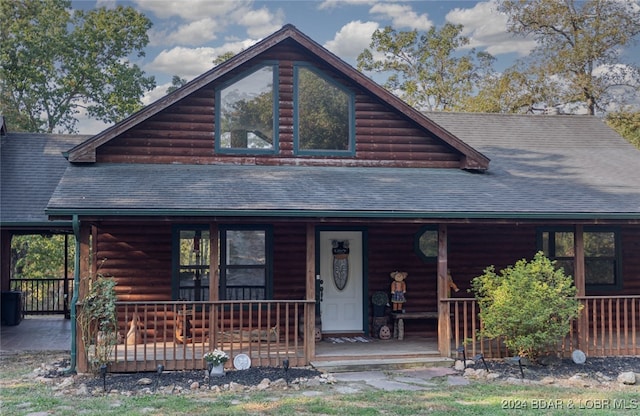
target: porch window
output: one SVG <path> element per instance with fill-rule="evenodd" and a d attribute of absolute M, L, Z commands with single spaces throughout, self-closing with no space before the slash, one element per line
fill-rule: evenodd
<path fill-rule="evenodd" d="M 310 66 L 299 64 L 294 67 L 294 151 L 299 155 L 310 154 L 351 156 L 355 154 L 354 113 L 354 94 L 324 75 L 318 70 Z"/>
<path fill-rule="evenodd" d="M 584 261 L 586 290 L 615 290 L 621 287 L 621 278 L 620 273 L 621 259 L 619 239 L 619 233 L 614 229 L 590 228 L 585 227 L 583 234 L 584 248 Z M 575 255 L 574 244 L 574 230 L 543 230 L 540 234 L 541 249 L 547 257 L 557 261 L 556 266 L 564 268 L 565 274 L 574 275 L 574 259 Z"/>
<path fill-rule="evenodd" d="M 438 230 L 429 225 L 428 227 L 422 227 L 416 235 L 414 242 L 414 247 L 416 254 L 426 262 L 436 262 L 438 257 Z"/>
<path fill-rule="evenodd" d="M 174 240 L 174 264 L 173 299 L 179 300 L 198 301 L 209 301 L 210 273 L 210 234 L 208 229 L 197 227 L 188 228 L 176 229 L 173 234 L 177 236 Z"/>
<path fill-rule="evenodd" d="M 267 227 L 238 228 L 234 227 L 222 227 L 221 231 L 220 300 L 261 300 L 272 299 L 272 279 L 271 230 Z"/>
<path fill-rule="evenodd" d="M 273 153 L 277 151 L 277 117 L 273 116 L 277 113 L 277 65 L 265 65 L 248 74 L 244 74 L 223 85 L 216 93 L 216 152 L 225 153 Z"/>

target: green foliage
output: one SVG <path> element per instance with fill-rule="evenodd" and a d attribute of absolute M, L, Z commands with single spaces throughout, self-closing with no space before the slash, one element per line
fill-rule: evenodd
<path fill-rule="evenodd" d="M 607 114 L 606 121 L 608 125 L 619 133 L 623 137 L 640 150 L 640 111 L 621 110 L 616 112 L 611 112 Z"/>
<path fill-rule="evenodd" d="M 461 35 L 463 26 L 447 23 L 439 30 L 433 27 L 421 35 L 416 31 L 399 32 L 389 27 L 374 32 L 370 48 L 362 52 L 358 58 L 358 70 L 392 73 L 384 85 L 390 91 L 399 92 L 402 99 L 419 110 L 450 110 L 472 94 L 479 80 L 484 77 L 484 72 L 490 72 L 493 59 L 488 53 L 476 53 L 474 49 L 466 54 L 460 54 L 459 49 L 469 44 L 469 39 Z M 382 60 L 375 59 L 374 53 L 383 55 Z"/>
<path fill-rule="evenodd" d="M 562 82 L 563 88 L 548 87 L 547 91 L 555 95 L 555 102 L 546 104 L 564 104 L 583 105 L 592 116 L 597 109 L 604 110 L 611 101 L 620 104 L 623 99 L 635 99 L 640 85 L 640 71 L 638 67 L 620 61 L 620 49 L 633 43 L 640 32 L 640 15 L 634 2 L 608 0 L 568 1 L 542 0 L 533 2 L 516 0 L 507 0 L 500 3 L 499 10 L 508 15 L 508 30 L 519 35 L 534 37 L 538 45 L 532 52 L 527 72 L 554 75 Z"/>
<path fill-rule="evenodd" d="M 17 235 L 12 237 L 11 244 L 11 258 L 12 268 L 11 277 L 16 279 L 25 278 L 35 279 L 46 278 L 64 278 L 65 247 L 64 242 L 64 235 Z M 70 242 L 68 264 L 70 276 L 73 272 L 73 261 L 75 245 Z M 72 243 L 73 238 L 69 239 Z"/>
<path fill-rule="evenodd" d="M 177 75 L 173 75 L 172 77 L 172 81 L 171 86 L 166 89 L 166 94 L 169 94 L 187 84 L 188 81 L 186 79 L 182 78 Z"/>
<path fill-rule="evenodd" d="M 99 274 L 93 278 L 86 278 L 87 293 L 78 306 L 77 320 L 86 354 L 89 359 L 90 365 L 95 372 L 101 365 L 109 363 L 114 347 L 117 342 L 117 311 L 116 307 L 117 297 L 115 289 L 116 283 L 114 279 Z"/>
<path fill-rule="evenodd" d="M 538 252 L 532 261 L 521 260 L 497 274 L 493 266 L 486 268 L 484 274 L 473 279 L 471 285 L 480 307 L 480 316 L 483 326 L 480 332 L 480 337 L 495 338 L 501 337 L 510 351 L 534 359 L 540 354 L 551 348 L 570 332 L 571 321 L 577 317 L 581 307 L 575 296 L 576 290 L 571 276 L 565 276 L 563 270 L 554 268 L 555 263 L 545 257 L 542 252 Z"/>
<path fill-rule="evenodd" d="M 525 61 L 519 61 L 513 66 L 500 73 L 488 73 L 479 83 L 479 88 L 476 95 L 467 97 L 461 102 L 456 105 L 456 110 L 470 112 L 505 113 L 532 113 L 542 109 L 541 104 L 548 104 L 552 106 L 556 104 L 556 97 L 555 93 L 560 87 L 558 81 L 552 74 L 548 74 L 532 66 L 526 66 Z"/>
<path fill-rule="evenodd" d="M 129 60 L 130 56 L 144 56 L 142 51 L 148 42 L 147 30 L 151 27 L 151 21 L 133 8 L 120 6 L 110 9 L 75 10 L 71 13 L 71 2 L 67 0 L 24 0 L 0 2 L 0 15 L 4 16 L 0 30 L 0 112 L 12 120 L 11 125 L 20 130 L 35 132 L 76 131 L 77 115 L 84 109 L 90 117 L 109 123 L 116 122 L 140 108 L 142 95 L 156 86 L 153 77 L 145 77 L 143 71 Z"/>

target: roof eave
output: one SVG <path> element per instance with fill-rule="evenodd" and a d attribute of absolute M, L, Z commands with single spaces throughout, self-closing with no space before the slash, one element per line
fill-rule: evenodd
<path fill-rule="evenodd" d="M 409 211 L 321 210 L 198 210 L 180 209 L 176 210 L 168 209 L 107 209 L 91 208 L 85 209 L 63 208 L 48 208 L 45 213 L 51 217 L 76 215 L 82 216 L 121 217 L 127 216 L 136 217 L 144 216 L 149 217 L 279 217 L 302 218 L 386 218 L 409 219 L 507 219 L 538 220 L 620 220 L 631 221 L 640 223 L 640 212 L 533 212 L 445 211 Z"/>

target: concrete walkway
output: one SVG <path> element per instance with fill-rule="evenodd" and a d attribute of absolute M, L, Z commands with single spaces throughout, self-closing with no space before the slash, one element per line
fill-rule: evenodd
<path fill-rule="evenodd" d="M 18 325 L 10 326 L 3 325 L 0 329 L 0 352 L 5 353 L 13 353 L 23 351 L 71 351 L 71 321 L 60 315 L 54 315 L 52 316 L 26 316 Z"/>
<path fill-rule="evenodd" d="M 428 367 L 424 368 L 415 368 L 387 371 L 375 371 L 344 372 L 331 374 L 338 383 L 335 388 L 339 391 L 346 393 L 354 392 L 360 389 L 363 384 L 378 390 L 393 391 L 397 391 L 401 390 L 408 391 L 428 390 L 437 386 L 431 379 L 438 377 L 446 377 L 448 385 L 464 385 L 468 384 L 468 380 L 460 376 L 452 367 Z"/>

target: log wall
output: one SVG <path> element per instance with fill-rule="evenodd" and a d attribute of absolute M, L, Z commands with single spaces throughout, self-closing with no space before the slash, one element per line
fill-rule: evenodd
<path fill-rule="evenodd" d="M 96 260 L 101 274 L 115 278 L 117 282 L 116 289 L 119 301 L 132 302 L 171 301 L 172 238 L 171 224 L 147 222 L 134 223 L 98 222 L 96 226 Z M 389 294 L 391 282 L 390 273 L 395 270 L 408 271 L 406 312 L 437 312 L 436 262 L 424 262 L 414 251 L 414 240 L 422 224 L 379 224 L 367 225 L 368 243 L 365 255 L 368 289 L 366 300 L 369 306 L 369 316 L 372 316 L 371 295 L 379 290 Z M 460 291 L 450 295 L 454 298 L 471 298 L 470 281 L 488 266 L 493 264 L 498 271 L 523 258 L 532 258 L 536 251 L 536 225 L 449 224 L 448 229 L 448 266 Z M 274 237 L 274 300 L 303 300 L 306 292 L 306 224 L 302 222 L 273 223 Z M 604 295 L 631 295 L 640 293 L 640 226 L 629 226 L 622 229 L 621 237 L 623 254 L 623 290 Z M 406 322 L 406 332 L 435 335 L 436 327 L 435 322 L 414 320 Z M 603 295 L 589 292 L 586 295 Z M 127 325 L 121 322 L 122 329 Z"/>
<path fill-rule="evenodd" d="M 332 73 L 327 65 L 312 58 L 293 46 L 283 44 L 264 54 L 257 60 L 229 73 L 167 108 L 98 148 L 97 153 L 97 162 L 144 163 L 237 163 L 275 165 L 286 164 L 304 164 L 374 166 L 436 167 L 459 168 L 461 154 L 437 139 L 433 135 L 387 105 L 343 76 Z M 215 90 L 217 86 L 262 61 L 279 61 L 278 115 L 279 119 L 279 152 L 272 155 L 240 155 L 216 154 L 214 139 Z M 323 156 L 296 157 L 293 152 L 294 147 L 293 140 L 294 88 L 293 84 L 294 66 L 298 62 L 310 62 L 355 93 L 356 156 L 344 158 Z"/>

